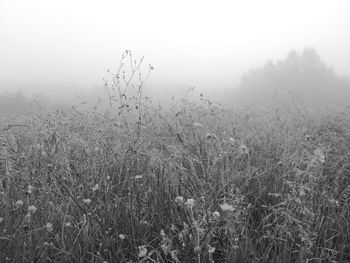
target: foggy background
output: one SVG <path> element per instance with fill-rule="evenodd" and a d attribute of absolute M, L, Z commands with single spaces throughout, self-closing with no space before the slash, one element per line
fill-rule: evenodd
<path fill-rule="evenodd" d="M 350 2 L 346 0 L 314 1 L 276 1 L 183 1 L 114 1 L 62 0 L 58 1 L 36 0 L 0 0 L 0 94 L 6 94 L 4 101 L 8 100 L 10 93 L 21 91 L 20 96 L 46 97 L 53 101 L 63 101 L 86 94 L 93 97 L 100 92 L 104 92 L 102 78 L 108 78 L 107 68 L 114 72 L 117 68 L 123 51 L 127 49 L 132 51 L 135 58 L 145 57 L 144 64 L 145 69 L 151 63 L 154 69 L 144 88 L 147 94 L 157 94 L 161 97 L 170 97 L 193 86 L 211 96 L 234 101 L 237 96 L 249 97 L 254 93 L 257 85 L 269 87 L 261 90 L 274 90 L 288 81 L 300 87 L 312 82 L 315 87 L 327 82 L 329 88 L 323 96 L 326 97 L 333 92 L 333 86 L 339 86 L 342 91 L 347 90 L 350 73 Z M 305 81 L 300 84 L 305 74 L 295 73 L 301 68 L 305 68 L 303 51 L 305 47 L 316 52 L 319 58 L 315 63 L 323 68 Z M 266 77 L 266 68 L 270 68 L 275 73 L 293 76 L 301 76 L 298 81 L 285 78 L 281 81 L 279 77 Z M 293 61 L 289 54 L 295 50 L 294 70 L 288 71 L 288 61 Z M 322 82 L 319 76 L 328 75 Z M 312 97 L 316 89 L 308 95 Z M 252 99 L 250 103 L 258 103 Z"/>

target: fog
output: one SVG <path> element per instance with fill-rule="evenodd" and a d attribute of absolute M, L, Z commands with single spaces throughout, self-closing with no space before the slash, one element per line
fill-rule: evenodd
<path fill-rule="evenodd" d="M 292 48 L 301 51 L 305 47 L 315 48 L 324 61 L 340 75 L 350 76 L 350 53 L 347 49 L 350 45 L 350 2 L 346 0 L 319 1 L 271 1 L 160 1 L 112 1 L 62 0 L 58 1 L 36 0 L 29 1 L 11 0 L 0 0 L 0 92 L 20 90 L 26 94 L 41 93 L 53 99 L 65 98 L 69 95 L 76 96 L 82 90 L 103 89 L 102 78 L 108 78 L 107 69 L 116 70 L 124 50 L 131 50 L 135 58 L 145 57 L 143 66 L 147 68 L 149 63 L 155 68 L 145 87 L 149 93 L 169 96 L 193 86 L 210 94 L 224 94 L 240 85 L 242 75 L 251 69 L 263 65 L 270 59 L 275 60 L 284 59 Z"/>

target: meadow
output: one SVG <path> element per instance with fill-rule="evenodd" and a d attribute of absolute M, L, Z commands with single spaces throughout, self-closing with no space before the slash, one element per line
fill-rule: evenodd
<path fill-rule="evenodd" d="M 350 175 L 350 133 L 348 109 L 316 111 L 290 106 L 262 111 L 232 111 L 204 102 L 196 104 L 184 99 L 167 109 L 144 107 L 142 114 L 143 123 L 133 122 L 134 111 L 126 111 L 128 123 L 124 123 L 118 114 L 76 109 L 69 114 L 59 111 L 51 113 L 43 112 L 2 121 L 0 163 L 1 184 L 0 229 L 0 262 L 9 262 L 349 262 L 350 258 Z"/>
<path fill-rule="evenodd" d="M 78 105 L 69 110 L 48 111 L 42 108 L 16 117 L 1 119 L 0 132 L 0 262 L 216 262 L 350 262 L 350 109 L 345 106 L 311 108 L 293 103 L 270 107 L 230 109 L 211 101 L 201 93 L 195 102 L 187 97 L 173 101 L 166 107 L 153 103 L 142 95 L 143 79 L 137 73 L 139 68 L 136 64 L 131 68 L 130 80 L 139 77 L 136 90 L 127 77 L 116 74 L 109 92 L 109 105 L 106 110 Z M 137 95 L 130 96 L 123 92 L 124 88 Z"/>

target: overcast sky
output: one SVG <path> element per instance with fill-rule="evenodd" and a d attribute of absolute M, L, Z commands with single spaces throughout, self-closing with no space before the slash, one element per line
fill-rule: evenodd
<path fill-rule="evenodd" d="M 172 1 L 160 0 L 124 1 L 96 0 L 0 0 L 0 90 L 10 83 L 24 84 L 34 83 L 49 87 L 52 83 L 68 83 L 88 88 L 101 84 L 107 69 L 116 69 L 123 50 L 128 49 L 132 50 L 136 57 L 145 56 L 145 65 L 152 64 L 155 69 L 148 84 L 156 87 L 160 85 L 173 87 L 184 85 L 204 88 L 233 87 L 238 84 L 242 74 L 251 68 L 259 66 L 269 59 L 283 59 L 291 49 L 301 50 L 306 46 L 316 48 L 322 58 L 339 73 L 350 76 L 350 0 L 296 0 L 290 1 L 276 0 L 206 1 L 176 0 Z"/>

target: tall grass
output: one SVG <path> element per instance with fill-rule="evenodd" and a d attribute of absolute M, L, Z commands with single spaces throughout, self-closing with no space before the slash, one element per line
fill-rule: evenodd
<path fill-rule="evenodd" d="M 347 262 L 350 258 L 349 177 L 349 151 L 350 147 L 348 117 L 334 112 L 316 113 L 301 109 L 284 108 L 268 112 L 244 111 L 226 111 L 216 106 L 196 105 L 185 100 L 169 109 L 143 109 L 142 137 L 135 141 L 129 133 L 138 133 L 138 125 L 130 123 L 128 132 L 118 115 L 97 113 L 97 111 L 45 114 L 20 119 L 23 126 L 7 126 L 15 121 L 3 122 L 1 137 L 1 156 L 0 258 L 1 262 L 232 262 Z"/>
<path fill-rule="evenodd" d="M 166 108 L 155 106 L 139 93 L 133 98 L 120 93 L 111 103 L 109 112 L 100 112 L 96 109 L 80 110 L 76 107 L 70 112 L 57 111 L 53 113 L 44 111 L 15 120 L 3 120 L 1 126 L 0 175 L 1 180 L 0 211 L 0 262 L 239 262 L 350 262 L 350 133 L 348 109 L 315 111 L 294 105 L 262 110 L 229 110 L 207 100 L 201 95 L 198 104 L 185 99 L 174 102 Z"/>

